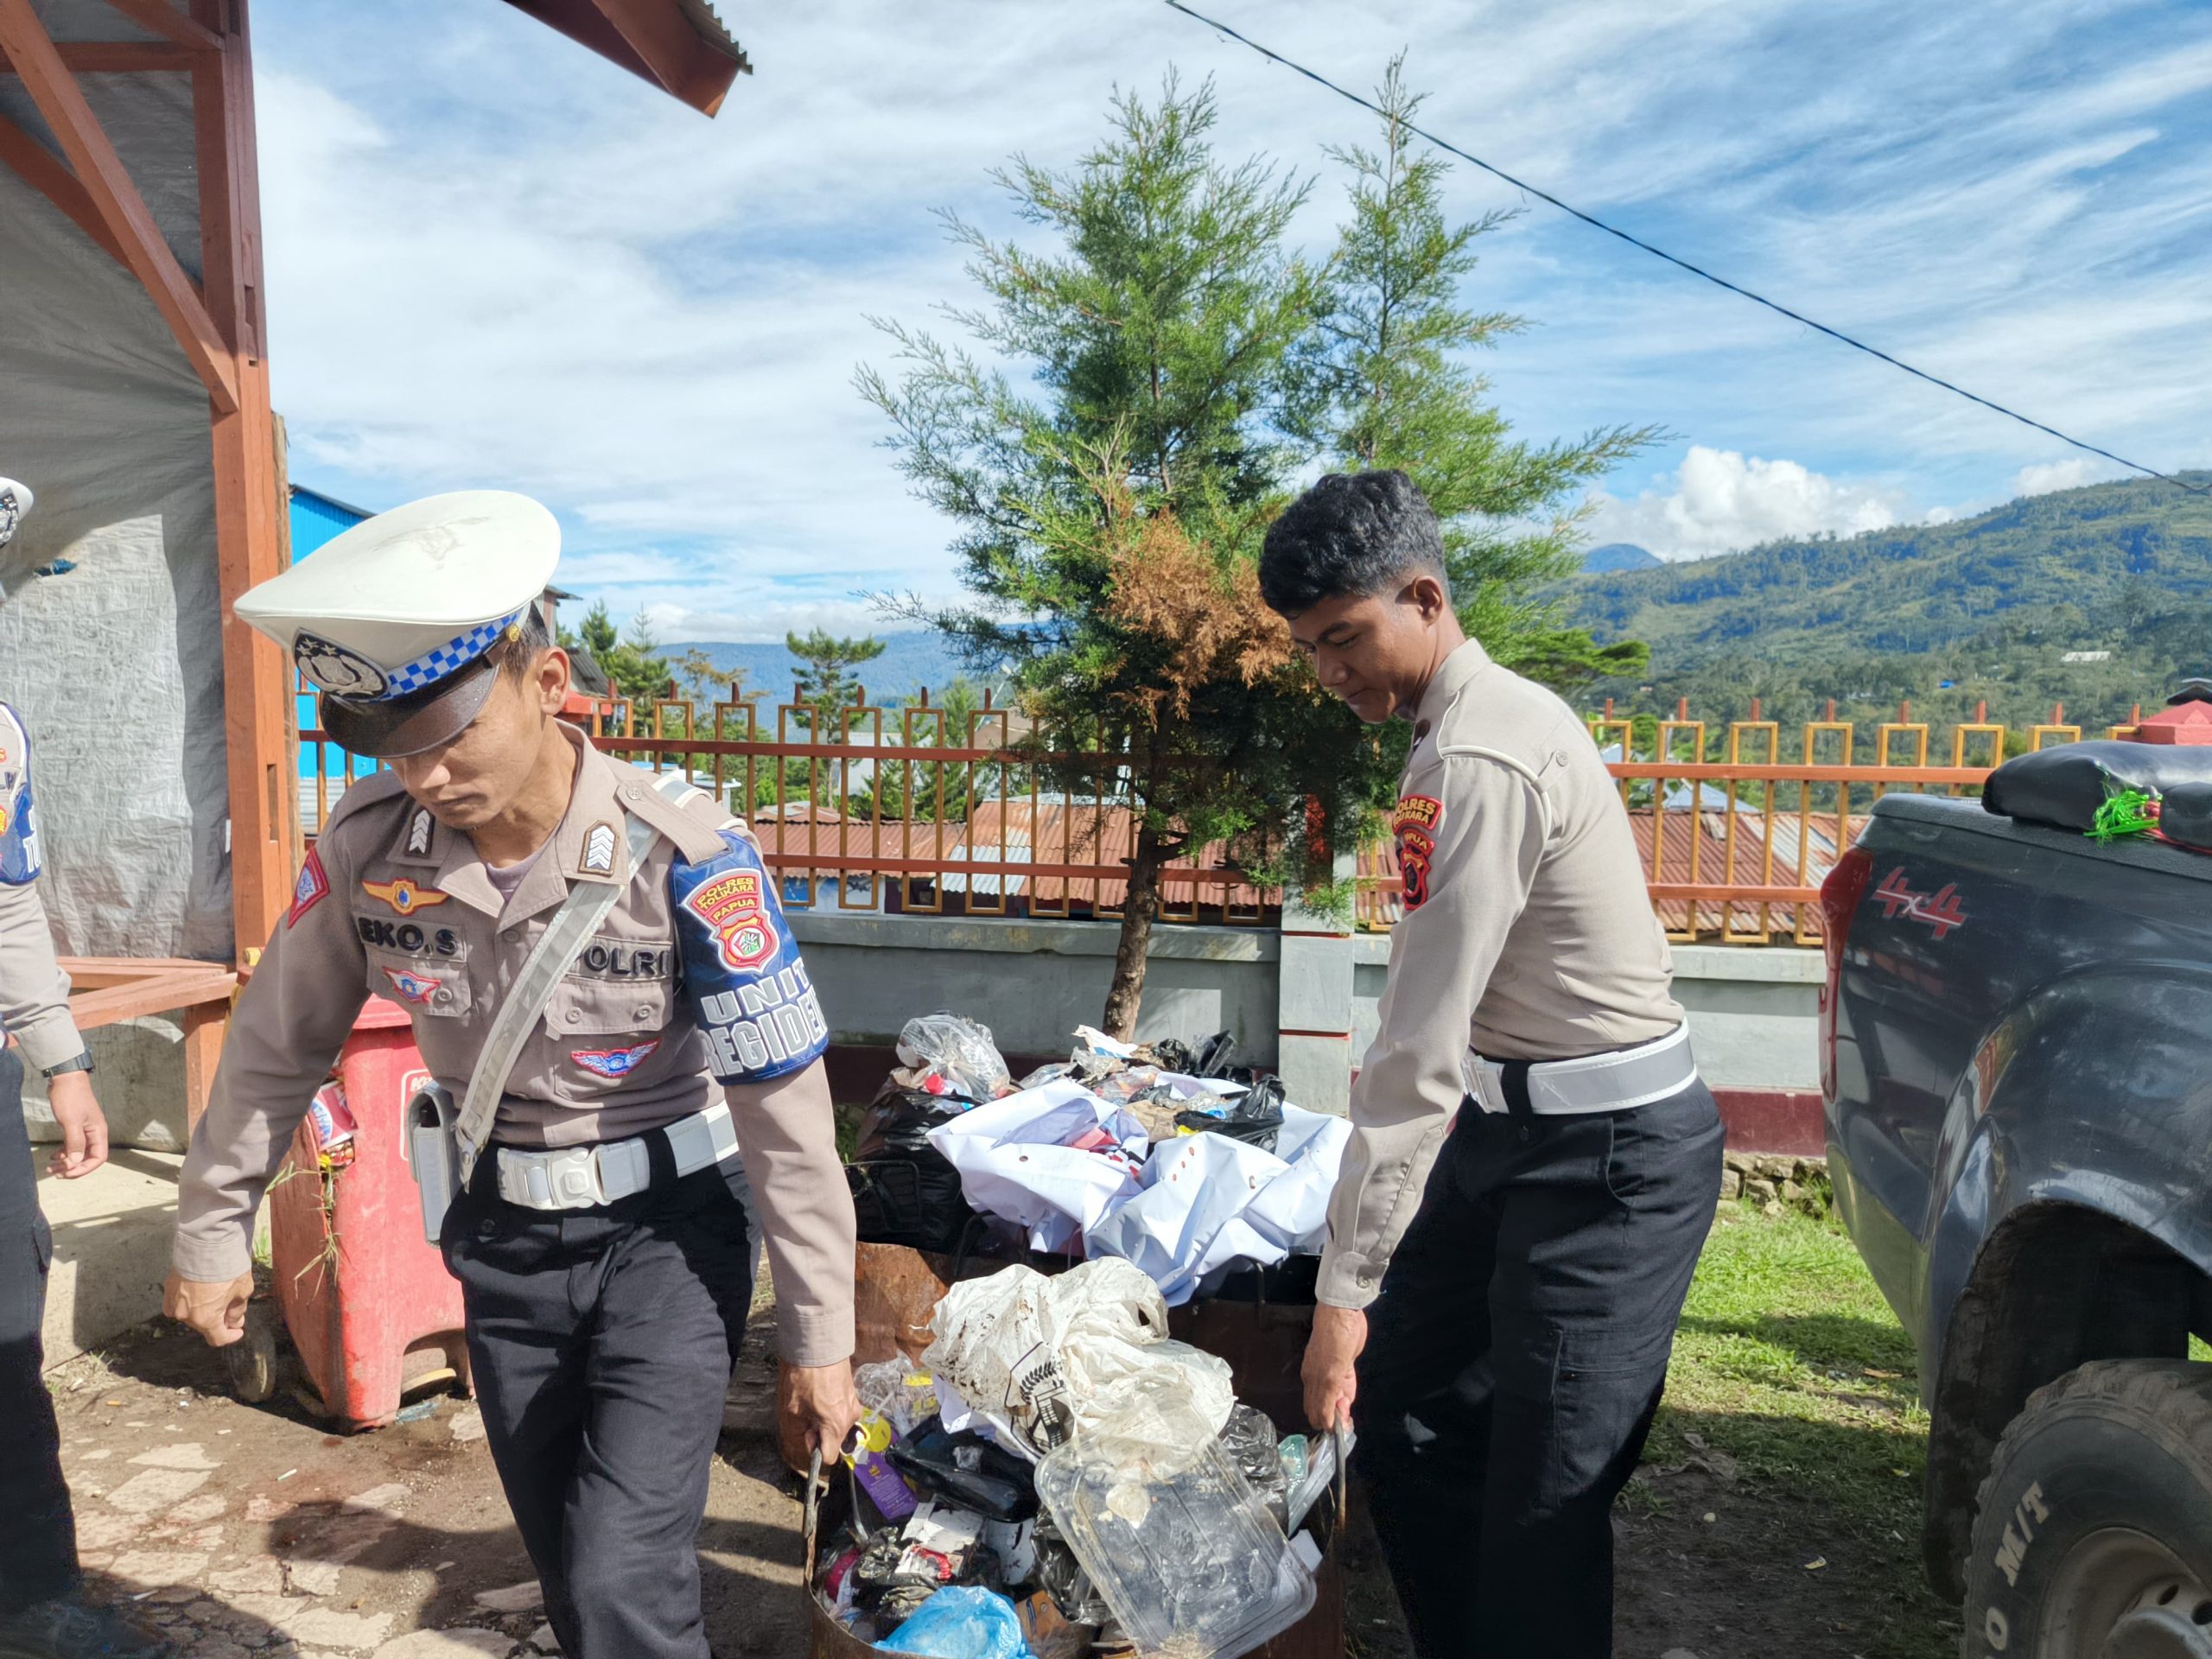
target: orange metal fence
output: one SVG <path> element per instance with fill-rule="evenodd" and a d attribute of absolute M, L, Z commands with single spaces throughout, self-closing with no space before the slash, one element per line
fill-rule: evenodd
<path fill-rule="evenodd" d="M 600 748 L 660 772 L 677 767 L 753 827 L 767 862 L 780 872 L 786 909 L 1051 919 L 1118 919 L 1125 902 L 1136 825 L 1117 754 L 1043 747 L 1019 713 L 995 706 L 988 690 L 976 705 L 884 707 L 861 702 L 820 712 L 799 698 L 764 709 L 760 698 L 612 704 L 612 716 L 594 712 L 582 721 Z M 1162 873 L 1161 921 L 1256 926 L 1276 919 L 1281 895 L 1248 882 L 1217 844 L 1169 863 Z M 371 762 L 328 759 L 321 731 L 302 732 L 302 819 L 312 836 L 348 783 L 372 769 Z"/>
<path fill-rule="evenodd" d="M 764 708 L 760 697 L 610 704 L 586 720 L 599 747 L 660 771 L 677 766 L 753 825 L 790 908 L 832 912 L 1111 919 L 1121 915 L 1135 826 L 1118 758 L 1108 752 L 1039 753 L 1031 728 L 987 696 L 972 707 L 852 705 L 820 714 L 799 698 Z M 1860 747 L 1848 721 L 1805 721 L 1787 753 L 1780 723 L 1756 718 L 1711 724 L 1688 716 L 1638 723 L 1605 713 L 1588 719 L 1627 809 L 1652 900 L 1670 938 L 1684 942 L 1815 944 L 1820 939 L 1819 884 L 1862 825 L 1872 801 L 1890 790 L 1973 791 L 2006 753 L 2007 728 L 1978 719 L 1938 736 L 1906 708 Z M 1280 893 L 1248 883 L 1216 844 L 1166 870 L 1161 920 L 1260 926 L 1279 917 Z M 1385 842 L 1360 850 L 1354 914 L 1362 931 L 1388 931 L 1401 914 L 1395 849 Z M 302 816 L 311 835 L 364 761 L 328 767 L 320 731 L 308 731 L 313 774 L 302 781 Z M 2055 719 L 2022 734 L 2028 748 L 2079 740 L 2082 730 Z M 1045 760 L 1065 785 L 1072 771 L 1084 786 L 1054 791 L 1043 781 Z"/>

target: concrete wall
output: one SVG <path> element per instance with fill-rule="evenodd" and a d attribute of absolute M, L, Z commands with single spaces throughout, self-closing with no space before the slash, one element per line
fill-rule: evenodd
<path fill-rule="evenodd" d="M 172 1017 L 151 1016 L 118 1022 L 84 1033 L 95 1065 L 94 1087 L 108 1123 L 111 1145 L 180 1154 L 186 1147 L 184 1066 L 181 1023 Z M 34 1070 L 25 1077 L 23 1108 L 32 1141 L 42 1144 L 59 1140 L 60 1135 L 47 1105 L 44 1079 Z"/>
<path fill-rule="evenodd" d="M 1097 1024 L 1110 976 L 1117 930 L 1113 924 L 794 914 L 791 918 L 838 1043 L 887 1045 L 912 1015 L 946 1007 L 990 1025 L 1002 1051 L 1029 1055 L 1059 1052 L 1076 1024 Z M 1317 1109 L 1342 1109 L 1350 1071 L 1374 1038 L 1389 956 L 1387 936 L 1340 936 L 1325 931 L 1164 926 L 1154 931 L 1139 1036 L 1193 1039 L 1225 1028 L 1236 1035 L 1241 1057 L 1283 1070 L 1294 1098 Z M 1688 1012 L 1701 1071 L 1715 1088 L 1817 1090 L 1816 1009 L 1823 966 L 1817 950 L 1677 947 L 1675 991 Z"/>
<path fill-rule="evenodd" d="M 1002 1052 L 1058 1055 L 1067 1049 L 1076 1025 L 1099 1023 L 1110 980 L 1118 926 L 1104 923 L 791 913 L 790 918 L 837 1043 L 888 1045 L 909 1018 L 943 1008 L 988 1025 Z M 1277 967 L 1281 941 L 1271 928 L 1161 926 L 1153 934 L 1138 1037 L 1194 1039 L 1227 1029 L 1237 1037 L 1239 1058 L 1271 1068 L 1277 1063 Z"/>
<path fill-rule="evenodd" d="M 1694 1050 L 1703 1077 L 1715 1089 L 1816 1090 L 1820 1085 L 1817 1053 L 1817 1000 L 1823 976 L 1822 956 L 1818 950 L 1777 947 L 1675 946 L 1674 993 L 1688 1014 Z M 1363 1055 L 1377 1032 L 1377 1006 L 1386 981 L 1389 938 L 1373 935 L 1354 938 L 1352 1050 Z"/>

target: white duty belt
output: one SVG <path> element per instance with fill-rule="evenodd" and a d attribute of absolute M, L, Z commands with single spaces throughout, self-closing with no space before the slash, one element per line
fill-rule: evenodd
<path fill-rule="evenodd" d="M 1698 1076 L 1686 1024 L 1663 1038 L 1630 1048 L 1576 1058 L 1544 1062 L 1503 1062 L 1488 1059 L 1470 1049 L 1462 1072 L 1469 1096 L 1486 1112 L 1510 1115 L 1515 1109 L 1512 1096 L 1525 1084 L 1527 1110 L 1542 1116 L 1575 1115 L 1625 1110 L 1666 1098 L 1689 1086 Z"/>
<path fill-rule="evenodd" d="M 720 1103 L 644 1135 L 616 1141 L 541 1151 L 495 1147 L 499 1196 L 512 1204 L 544 1211 L 596 1207 L 647 1190 L 652 1181 L 648 1142 L 652 1134 L 664 1135 L 674 1154 L 676 1175 L 682 1177 L 724 1160 L 738 1149 L 734 1126 L 727 1103 Z"/>

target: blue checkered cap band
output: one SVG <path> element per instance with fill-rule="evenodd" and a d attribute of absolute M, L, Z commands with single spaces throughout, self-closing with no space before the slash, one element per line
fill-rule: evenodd
<path fill-rule="evenodd" d="M 479 658 L 524 617 L 530 607 L 524 606 L 508 616 L 478 626 L 389 673 L 388 687 L 377 701 L 395 700 L 427 689 Z"/>

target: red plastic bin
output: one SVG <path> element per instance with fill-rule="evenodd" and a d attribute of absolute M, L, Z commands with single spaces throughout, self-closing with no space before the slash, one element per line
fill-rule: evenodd
<path fill-rule="evenodd" d="M 302 1121 L 270 1199 L 274 1287 L 285 1324 L 327 1414 L 345 1432 L 381 1426 L 397 1415 L 405 1389 L 448 1369 L 465 1392 L 469 1380 L 461 1288 L 423 1232 L 419 1201 L 407 1156 L 404 1110 L 412 1090 L 428 1077 L 403 1009 L 385 999 L 372 997 L 359 1017 L 333 1072 L 334 1082 L 355 1123 L 353 1160 L 328 1173 L 320 1169 L 314 1121 Z"/>

